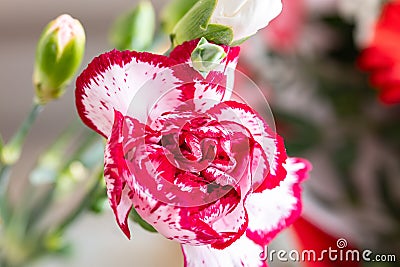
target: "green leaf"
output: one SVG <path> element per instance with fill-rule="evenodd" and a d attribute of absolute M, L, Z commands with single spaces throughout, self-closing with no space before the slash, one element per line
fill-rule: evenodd
<path fill-rule="evenodd" d="M 152 232 L 154 233 L 158 231 L 152 226 L 144 220 L 141 217 L 133 207 L 130 215 L 131 220 L 132 220 L 137 223 L 144 229 L 150 232 Z"/>
<path fill-rule="evenodd" d="M 203 37 L 212 42 L 219 44 L 223 44 L 227 45 L 231 43 L 233 39 L 233 32 L 231 28 L 227 26 L 223 25 L 215 24 L 209 24 L 209 21 L 214 11 L 217 1 L 218 0 L 201 0 L 196 3 L 176 25 L 171 36 L 172 41 L 175 46 L 187 41 Z"/>
<path fill-rule="evenodd" d="M 162 28 L 166 33 L 171 34 L 175 26 L 188 11 L 195 5 L 198 0 L 173 0 L 167 4 L 163 9 L 161 13 L 161 20 Z"/>
<path fill-rule="evenodd" d="M 144 51 L 150 47 L 154 39 L 156 15 L 151 2 L 147 1 L 142 1 L 133 9 L 116 20 L 110 31 L 110 40 L 113 46 L 120 50 L 127 50 Z"/>

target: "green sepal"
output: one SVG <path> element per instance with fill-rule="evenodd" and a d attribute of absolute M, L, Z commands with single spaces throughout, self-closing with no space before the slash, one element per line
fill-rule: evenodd
<path fill-rule="evenodd" d="M 59 98 L 65 92 L 65 87 L 70 81 L 82 62 L 84 50 L 84 43 L 71 40 L 64 48 L 61 52 L 56 35 L 49 35 L 43 41 L 44 45 L 44 49 L 37 52 L 37 58 L 40 58 L 39 64 L 36 69 L 38 71 L 33 74 L 38 76 L 34 79 L 41 81 L 36 84 L 36 93 L 42 98 L 46 100 L 55 99 Z"/>
<path fill-rule="evenodd" d="M 230 45 L 231 46 L 238 46 L 245 42 L 246 41 L 251 37 L 253 36 L 247 36 L 249 37 L 245 37 L 241 39 L 233 41 Z"/>
<path fill-rule="evenodd" d="M 186 41 L 197 39 L 203 37 L 212 42 L 219 44 L 223 44 L 228 45 L 232 42 L 233 38 L 233 32 L 231 28 L 227 26 L 223 25 L 215 24 L 209 24 L 210 19 L 214 11 L 217 1 L 218 0 L 201 0 L 196 3 L 176 25 L 171 36 L 172 41 L 174 46 L 181 44 Z"/>
<path fill-rule="evenodd" d="M 207 28 L 202 34 L 202 35 L 195 38 L 194 39 L 198 38 L 203 37 L 212 42 L 217 44 L 230 45 L 233 39 L 233 32 L 231 28 L 227 26 L 223 25 L 215 24 L 209 24 Z"/>

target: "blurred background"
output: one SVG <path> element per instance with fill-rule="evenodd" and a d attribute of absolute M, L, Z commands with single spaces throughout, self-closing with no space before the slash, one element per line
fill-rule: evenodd
<path fill-rule="evenodd" d="M 353 245 L 360 248 L 370 248 L 375 252 L 400 254 L 400 144 L 400 112 L 398 103 L 389 104 L 379 99 L 379 91 L 373 88 L 366 73 L 362 72 L 357 64 L 361 52 L 369 46 L 374 34 L 373 22 L 378 19 L 383 1 L 359 1 L 337 0 L 286 0 L 284 4 L 284 13 L 275 22 L 244 44 L 239 69 L 249 76 L 260 86 L 270 103 L 279 133 L 284 136 L 289 155 L 305 157 L 312 162 L 314 169 L 311 176 L 305 185 L 303 218 L 334 238 L 345 238 Z M 108 35 L 111 24 L 120 14 L 133 7 L 137 1 L 115 0 L 56 1 L 44 0 L 31 1 L 13 0 L 0 0 L 0 77 L 1 85 L 0 108 L 0 130 L 4 140 L 8 140 L 22 121 L 29 110 L 33 96 L 32 73 L 36 44 L 43 27 L 51 20 L 65 12 L 80 20 L 86 30 L 87 46 L 82 68 L 94 57 L 112 48 L 109 44 Z M 143 267 L 166 266 L 183 266 L 183 260 L 179 246 L 157 235 L 144 231 L 135 224 L 132 241 L 128 241 L 117 226 L 110 211 L 107 207 L 100 215 L 85 213 L 67 232 L 67 239 L 73 244 L 69 256 L 45 258 L 35 265 L 45 267 L 80 266 L 139 266 Z M 72 84 L 61 99 L 48 104 L 29 134 L 21 160 L 13 171 L 13 190 L 18 193 L 19 183 L 23 183 L 38 156 L 64 129 L 76 116 Z M 296 230 L 291 228 L 280 235 L 274 245 L 278 248 L 286 247 L 295 242 Z M 156 0 L 153 3 L 158 11 L 167 0 Z"/>

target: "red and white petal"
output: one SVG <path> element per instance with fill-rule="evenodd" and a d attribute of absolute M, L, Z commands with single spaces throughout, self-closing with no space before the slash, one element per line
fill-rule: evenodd
<path fill-rule="evenodd" d="M 261 184 L 254 186 L 255 192 L 261 192 L 267 189 L 271 189 L 279 185 L 282 180 L 287 176 L 287 171 L 284 166 L 287 159 L 286 149 L 284 145 L 284 141 L 283 138 L 276 134 L 276 138 L 274 139 L 275 149 L 271 163 L 271 158 L 268 159 L 269 163 L 269 171 L 267 175 L 266 179 L 263 180 Z M 264 165 L 258 165 L 257 172 L 258 172 L 260 168 L 262 169 Z M 263 171 L 264 175 L 266 173 Z"/>
<path fill-rule="evenodd" d="M 276 135 L 264 121 L 262 117 L 248 105 L 234 101 L 226 101 L 216 105 L 206 112 L 212 114 L 217 117 L 219 121 L 232 121 L 242 125 L 248 129 L 256 141 L 261 145 L 262 145 L 264 150 L 269 150 L 268 146 L 270 139 L 274 139 L 275 135 Z"/>
<path fill-rule="evenodd" d="M 175 167 L 167 161 L 167 156 L 161 154 L 164 150 L 160 147 L 154 146 L 148 147 L 138 147 L 136 153 L 133 157 L 139 161 L 135 164 L 141 168 L 131 166 L 130 168 L 134 177 L 133 186 L 135 192 L 135 196 L 133 200 L 135 208 L 140 215 L 160 233 L 167 238 L 194 245 L 201 245 L 213 243 L 219 243 L 223 244 L 231 240 L 235 240 L 237 236 L 243 235 L 247 225 L 247 215 L 239 212 L 244 210 L 243 203 L 237 203 L 241 200 L 240 195 L 225 195 L 220 199 L 212 203 L 207 203 L 207 198 L 213 198 L 212 195 L 200 187 L 196 187 L 190 184 L 185 184 L 184 189 L 180 184 L 170 183 L 175 173 L 168 170 Z M 243 226 L 230 229 L 218 222 L 213 221 L 215 217 L 223 217 L 223 215 L 238 221 L 235 225 Z M 147 151 L 140 151 L 144 148 Z M 142 154 L 148 156 L 138 156 Z"/>
<path fill-rule="evenodd" d="M 231 233 L 224 238 L 222 238 L 210 245 L 214 249 L 225 249 L 235 242 L 240 238 L 245 235 L 246 230 L 248 226 L 248 215 L 246 210 L 244 206 L 244 202 L 245 196 L 235 209 L 231 212 L 222 216 L 213 224 L 213 228 L 218 229 L 219 232 Z"/>
<path fill-rule="evenodd" d="M 132 207 L 132 195 L 127 183 L 130 178 L 130 174 L 125 163 L 122 146 L 122 142 L 118 142 L 119 138 L 111 138 L 120 136 L 120 129 L 122 129 L 123 120 L 122 113 L 116 112 L 116 118 L 111 136 L 105 148 L 104 169 L 104 174 L 109 202 L 116 218 L 118 224 L 127 237 L 130 238 L 130 233 L 127 220 L 130 211 Z"/>
<path fill-rule="evenodd" d="M 188 237 L 195 237 L 194 233 L 180 229 L 179 222 L 179 217 L 180 209 L 171 205 L 158 201 L 156 197 L 152 196 L 145 184 L 143 185 L 139 184 L 132 173 L 133 169 L 128 166 L 127 158 L 131 152 L 127 150 L 133 149 L 143 143 L 143 139 L 139 136 L 142 131 L 144 126 L 137 121 L 128 117 L 124 117 L 120 112 L 115 111 L 115 121 L 112 134 L 111 134 L 106 147 L 105 166 L 105 176 L 109 201 L 115 215 L 117 222 L 125 234 L 130 238 L 130 234 L 127 222 L 128 214 L 133 204 L 139 214 L 159 231 L 167 237 L 172 238 L 179 232 Z M 145 161 L 140 163 L 146 164 Z M 157 178 L 154 177 L 153 181 Z"/>
<path fill-rule="evenodd" d="M 118 223 L 124 232 L 129 235 L 126 219 L 133 203 L 136 210 L 142 217 L 162 234 L 168 238 L 184 243 L 199 245 L 218 243 L 220 247 L 226 246 L 244 234 L 248 222 L 240 192 L 238 193 L 232 188 L 230 192 L 220 195 L 208 203 L 208 198 L 212 198 L 212 194 L 200 185 L 196 187 L 190 184 L 185 184 L 184 188 L 175 183 L 176 166 L 165 149 L 157 144 L 159 140 L 157 134 L 135 119 L 124 116 L 116 110 L 114 127 L 107 144 L 106 171 L 107 186 L 111 205 L 114 211 Z M 238 222 L 233 225 L 221 222 L 214 218 L 225 217 Z"/>
<path fill-rule="evenodd" d="M 232 121 L 242 125 L 247 128 L 252 135 L 256 142 L 260 144 L 264 153 L 265 153 L 268 161 L 269 169 L 269 176 L 262 189 L 268 188 L 272 188 L 278 185 L 280 181 L 284 179 L 286 175 L 286 170 L 282 167 L 287 157 L 282 139 L 268 126 L 260 115 L 250 107 L 245 104 L 233 101 L 226 101 L 216 105 L 207 111 L 207 113 L 212 114 L 220 121 Z M 258 168 L 265 168 L 265 164 L 261 164 Z M 256 173 L 265 173 L 261 170 L 257 170 Z"/>
<path fill-rule="evenodd" d="M 260 186 L 266 186 L 270 184 L 270 179 L 266 179 L 266 178 L 269 174 L 269 165 L 267 157 L 260 144 L 256 143 L 255 142 L 253 149 L 251 157 L 251 167 L 252 187 L 253 191 L 258 191 L 258 190 L 262 191 Z"/>
<path fill-rule="evenodd" d="M 312 166 L 305 160 L 297 158 L 288 158 L 284 166 L 287 171 L 287 175 L 285 179 L 279 183 L 280 185 L 272 189 L 267 189 L 260 193 L 254 193 L 249 195 L 245 204 L 249 215 L 249 224 L 246 233 L 247 237 L 259 245 L 263 247 L 269 243 L 272 238 L 284 228 L 288 226 L 296 220 L 300 215 L 302 206 L 300 193 L 301 193 L 300 183 L 304 180 Z"/>
<path fill-rule="evenodd" d="M 217 102 L 227 101 L 231 98 L 234 86 L 235 72 L 239 54 L 239 47 L 232 47 L 232 48 L 224 46 L 225 52 L 227 53 L 227 57 L 217 66 L 217 68 L 210 72 L 205 79 L 201 76 L 198 76 L 196 89 L 196 92 L 194 96 L 195 110 L 203 112 L 215 105 L 217 100 Z"/>
<path fill-rule="evenodd" d="M 75 92 L 77 109 L 82 120 L 91 128 L 107 138 L 110 134 L 114 118 L 114 110 L 117 110 L 123 114 L 126 114 L 134 96 L 138 91 L 148 80 L 155 79 L 158 73 L 162 72 L 175 64 L 175 61 L 161 55 L 156 55 L 144 52 L 140 53 L 133 51 L 120 51 L 114 50 L 94 58 L 93 60 L 77 79 Z M 173 77 L 169 77 L 168 83 L 173 83 L 177 79 Z M 151 90 L 148 94 L 153 95 Z M 165 84 L 159 84 L 160 87 Z"/>
<path fill-rule="evenodd" d="M 198 42 L 187 42 L 175 48 L 170 57 L 143 52 L 127 51 L 122 52 L 114 50 L 95 58 L 77 79 L 75 95 L 78 112 L 84 123 L 105 137 L 109 136 L 113 123 L 113 110 L 119 110 L 122 114 L 137 118 L 143 123 L 149 119 L 152 121 L 164 112 L 169 111 L 180 104 L 202 98 L 217 101 L 229 98 L 231 94 L 226 92 L 227 82 L 226 74 L 232 71 L 236 66 L 239 48 L 224 47 L 229 51 L 228 56 L 224 61 L 223 70 L 214 71 L 210 73 L 206 80 L 186 63 L 185 57 L 191 53 Z"/>
<path fill-rule="evenodd" d="M 217 103 L 215 101 L 219 102 L 229 100 L 232 94 L 234 79 L 234 75 L 239 56 L 240 47 L 232 47 L 221 45 L 227 55 L 220 63 L 215 70 L 209 72 L 205 78 L 197 72 L 193 80 L 196 84 L 196 89 L 194 97 L 196 106 L 196 111 L 204 111 Z M 184 42 L 182 45 L 177 47 L 171 52 L 170 57 L 174 59 L 179 63 L 183 63 L 192 66 L 191 57 L 192 52 L 196 47 L 200 39 Z"/>
<path fill-rule="evenodd" d="M 204 246 L 198 246 L 182 245 L 182 249 L 184 256 L 184 267 L 237 267 L 241 266 L 246 267 L 266 267 L 267 265 L 265 261 L 263 261 L 261 255 L 264 248 L 258 245 L 243 235 L 242 237 L 225 249 L 213 249 L 210 245 Z"/>
<path fill-rule="evenodd" d="M 107 165 L 107 173 L 111 172 L 112 167 L 116 168 L 115 174 L 108 180 L 110 201 L 120 226 L 129 237 L 129 230 L 126 225 L 126 221 L 121 224 L 121 218 L 125 220 L 133 202 L 133 205 L 140 216 L 166 237 L 180 242 L 201 245 L 232 240 L 243 234 L 247 226 L 247 215 L 241 217 L 241 212 L 235 213 L 241 229 L 227 233 L 225 228 L 218 233 L 206 218 L 231 214 L 241 199 L 239 195 L 231 199 L 225 196 L 213 204 L 206 202 L 207 198 L 211 196 L 206 189 L 199 187 L 194 187 L 188 184 L 183 188 L 174 182 L 175 171 L 176 167 L 163 147 L 156 144 L 152 144 L 150 139 L 141 137 L 140 134 L 146 130 L 144 125 L 134 119 L 123 117 L 119 111 L 115 113 L 116 120 L 113 132 L 108 142 L 108 146 L 113 148 L 109 153 L 114 161 Z M 121 209 L 123 203 L 119 200 L 127 201 L 128 209 Z M 207 214 L 203 218 L 198 206 Z M 243 203 L 240 203 L 240 209 L 244 210 Z M 130 191 L 121 190 L 128 187 Z"/>

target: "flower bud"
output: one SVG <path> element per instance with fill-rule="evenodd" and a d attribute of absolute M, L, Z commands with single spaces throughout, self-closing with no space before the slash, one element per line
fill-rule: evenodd
<path fill-rule="evenodd" d="M 80 65 L 83 57 L 85 44 L 85 32 L 80 22 L 65 13 L 49 23 L 42 33 L 37 46 L 33 78 L 33 82 L 35 87 L 37 101 L 41 104 L 46 104 L 48 101 L 59 98 L 64 92 L 66 86 L 73 77 Z"/>
<path fill-rule="evenodd" d="M 151 46 L 154 37 L 155 27 L 155 22 L 156 18 L 154 9 L 150 1 L 141 1 L 135 8 L 126 14 L 118 18 L 111 29 L 110 38 L 111 43 L 119 50 L 130 50 L 143 51 L 147 49 Z"/>
<path fill-rule="evenodd" d="M 192 66 L 205 78 L 209 72 L 215 69 L 222 60 L 226 57 L 226 53 L 222 47 L 208 42 L 205 38 L 201 38 L 197 46 L 193 51 L 191 55 Z"/>

